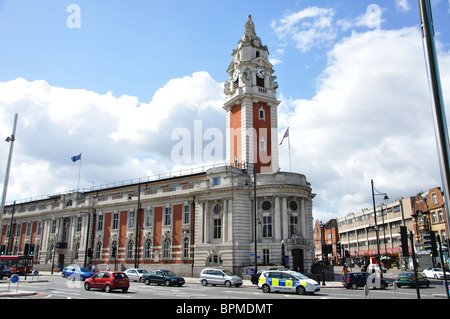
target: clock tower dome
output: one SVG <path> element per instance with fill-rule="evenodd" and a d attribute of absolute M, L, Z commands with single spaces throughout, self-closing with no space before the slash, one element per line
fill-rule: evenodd
<path fill-rule="evenodd" d="M 279 167 L 278 150 L 277 108 L 280 102 L 276 98 L 276 90 L 278 86 L 272 65 L 269 61 L 269 52 L 267 46 L 262 44 L 261 40 L 256 34 L 254 24 L 249 14 L 245 27 L 245 31 L 236 48 L 232 53 L 232 60 L 227 70 L 230 79 L 225 82 L 224 89 L 227 100 L 224 106 L 226 112 L 226 161 L 234 167 L 252 169 L 254 165 L 257 173 L 276 173 Z"/>

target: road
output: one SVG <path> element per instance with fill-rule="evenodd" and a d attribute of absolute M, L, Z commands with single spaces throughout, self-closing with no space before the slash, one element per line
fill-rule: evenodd
<path fill-rule="evenodd" d="M 132 282 L 128 292 L 124 293 L 119 290 L 108 293 L 98 290 L 85 291 L 81 281 L 72 281 L 62 278 L 58 275 L 51 276 L 41 276 L 39 281 L 29 279 L 20 281 L 20 291 L 34 291 L 38 293 L 31 296 L 25 296 L 19 298 L 35 299 L 122 299 L 126 300 L 139 299 L 214 299 L 249 299 L 265 301 L 270 300 L 325 299 L 400 299 L 417 299 L 416 289 L 405 287 L 397 289 L 397 295 L 392 285 L 384 290 L 372 290 L 366 295 L 363 288 L 354 290 L 342 288 L 337 281 L 321 287 L 320 291 L 313 295 L 300 295 L 288 293 L 264 293 L 254 285 L 246 284 L 238 288 L 215 287 L 211 286 L 203 287 L 198 280 L 191 279 L 182 287 L 170 287 L 153 285 L 149 286 L 142 283 Z M 443 280 L 431 280 L 430 288 L 420 288 L 420 299 L 443 299 Z M 8 287 L 8 280 L 3 278 L 0 282 L 0 290 L 5 291 Z M 11 284 L 10 290 L 15 291 L 15 286 Z M 20 297 L 5 297 L 9 298 L 18 298 Z"/>

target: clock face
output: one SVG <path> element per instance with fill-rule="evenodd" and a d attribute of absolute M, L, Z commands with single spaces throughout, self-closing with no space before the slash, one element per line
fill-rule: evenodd
<path fill-rule="evenodd" d="M 257 67 L 256 71 L 256 75 L 260 78 L 264 78 L 266 73 L 264 69 L 261 67 Z"/>

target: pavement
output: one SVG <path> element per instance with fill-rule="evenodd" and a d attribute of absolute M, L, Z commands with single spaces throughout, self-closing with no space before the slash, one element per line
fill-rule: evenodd
<path fill-rule="evenodd" d="M 14 297 L 29 296 L 37 294 L 39 292 L 33 291 L 20 290 L 21 286 L 29 283 L 44 282 L 48 282 L 53 277 L 57 277 L 61 276 L 61 272 L 54 272 L 53 274 L 49 271 L 40 271 L 38 276 L 29 275 L 25 278 L 24 276 L 19 276 L 19 279 L 18 283 L 11 282 L 11 279 L 7 278 L 0 280 L 0 298 L 9 297 Z M 311 278 L 319 282 L 322 288 L 343 288 L 342 281 L 342 267 L 335 266 L 334 271 L 334 280 L 326 280 L 324 285 L 322 280 L 319 281 L 313 274 Z M 394 269 L 390 269 L 382 275 L 386 279 L 394 279 L 403 270 Z M 199 278 L 191 277 L 184 277 L 186 284 L 201 284 Z M 244 278 L 242 287 L 257 287 L 253 285 L 249 279 Z M 360 269 L 356 267 L 349 269 L 349 271 L 360 271 Z"/>

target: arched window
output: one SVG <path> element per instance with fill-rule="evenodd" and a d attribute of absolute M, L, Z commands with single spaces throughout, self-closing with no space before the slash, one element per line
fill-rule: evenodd
<path fill-rule="evenodd" d="M 170 258 L 171 256 L 171 241 L 170 239 L 166 239 L 164 242 L 163 251 L 163 258 Z"/>
<path fill-rule="evenodd" d="M 95 258 L 101 258 L 102 243 L 100 242 L 98 242 L 96 246 L 95 254 Z"/>
<path fill-rule="evenodd" d="M 133 240 L 130 240 L 127 245 L 127 255 L 126 253 L 127 258 L 133 258 L 133 252 L 134 244 Z"/>
<path fill-rule="evenodd" d="M 144 250 L 144 258 L 152 258 L 152 242 L 149 238 L 145 243 Z"/>

